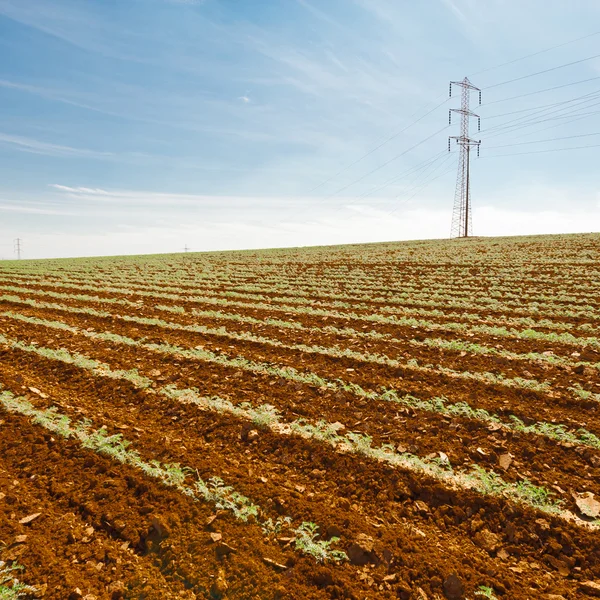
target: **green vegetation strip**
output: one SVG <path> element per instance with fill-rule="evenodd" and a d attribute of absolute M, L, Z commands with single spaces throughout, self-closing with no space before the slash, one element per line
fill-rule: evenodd
<path fill-rule="evenodd" d="M 327 293 L 327 278 L 295 278 L 293 287 L 286 279 L 270 278 L 261 285 L 223 281 L 183 282 L 187 293 L 197 298 L 209 291 L 215 296 L 244 299 L 255 301 L 264 300 L 302 305 L 315 304 L 315 293 L 318 297 L 317 304 L 323 306 L 372 310 L 373 302 L 386 303 L 379 308 L 383 312 L 418 312 L 432 316 L 453 317 L 472 320 L 482 320 L 482 316 L 471 313 L 450 314 L 437 308 L 441 303 L 447 308 L 462 310 L 480 310 L 509 311 L 526 314 L 578 317 L 584 317 L 598 320 L 597 307 L 589 305 L 589 292 L 585 299 L 570 295 L 542 294 L 532 295 L 523 290 L 516 294 L 512 286 L 510 292 L 490 285 L 485 299 L 480 298 L 479 305 L 473 303 L 472 294 L 477 288 L 466 288 L 460 292 L 466 299 L 457 297 L 457 288 L 449 288 L 446 281 L 442 286 L 430 283 L 425 294 L 422 287 L 403 284 L 400 290 L 385 289 L 386 294 L 377 296 L 382 291 L 380 287 L 352 285 L 351 278 L 344 274 L 344 283 L 351 288 L 345 293 Z M 180 278 L 149 278 L 153 283 L 143 283 L 136 279 L 112 276 L 110 287 L 103 290 L 117 293 L 150 294 L 163 293 L 171 291 L 180 292 L 182 282 Z M 102 289 L 89 284 L 89 277 L 79 278 L 70 277 L 55 281 L 36 280 L 37 285 L 56 286 L 89 290 Z M 567 310 L 563 303 L 577 306 L 580 310 Z M 0 281 L 11 283 L 10 277 L 0 276 Z M 285 296 L 272 296 L 268 294 L 275 290 Z M 527 299 L 529 311 L 523 311 L 523 303 Z M 194 289 L 190 286 L 199 284 L 203 287 Z M 360 304 L 365 300 L 369 300 L 370 304 Z M 334 285 L 340 281 L 332 280 Z M 224 286 L 231 289 L 222 290 Z"/>
<path fill-rule="evenodd" d="M 339 391 L 345 391 L 364 399 L 385 401 L 403 405 L 417 410 L 471 419 L 519 432 L 543 436 L 564 443 L 571 443 L 600 449 L 600 437 L 582 428 L 571 432 L 565 425 L 545 422 L 538 422 L 528 425 L 515 415 L 511 415 L 508 422 L 482 408 L 474 408 L 465 402 L 450 403 L 446 397 L 435 397 L 428 399 L 420 399 L 411 395 L 399 396 L 394 390 L 384 389 L 380 391 L 366 390 L 357 384 L 339 379 L 333 380 L 324 378 L 313 372 L 300 372 L 292 367 L 272 365 L 268 363 L 251 361 L 239 356 L 232 359 L 224 354 L 217 354 L 201 348 L 187 349 L 165 343 L 159 344 L 152 344 L 109 332 L 98 332 L 80 329 L 61 322 L 44 320 L 13 313 L 0 313 L 0 316 L 5 316 L 40 326 L 64 330 L 93 339 L 143 348 L 149 351 L 217 364 L 260 374 L 264 374 L 316 387 Z M 11 340 L 0 334 L 0 341 L 15 348 L 36 353 L 51 359 L 62 360 L 61 356 L 64 350 L 52 350 Z M 102 371 L 110 367 L 79 355 L 83 359 L 80 364 L 75 363 L 78 356 L 74 355 L 70 362 L 85 369 L 86 360 L 90 360 L 90 370 Z M 134 370 L 122 372 L 128 380 L 134 382 L 141 376 Z"/>
<path fill-rule="evenodd" d="M 217 335 L 305 351 L 340 356 L 340 352 L 351 352 L 345 356 L 359 360 L 420 370 L 436 368 L 432 365 L 421 366 L 414 359 L 406 364 L 383 355 L 358 353 L 337 347 L 329 348 L 303 345 L 287 346 L 276 340 L 247 333 L 228 332 L 225 328 L 209 328 L 204 326 L 186 325 L 155 319 L 117 315 L 84 307 L 77 308 L 6 295 L 0 298 L 12 302 L 75 313 L 82 313 L 102 317 L 111 317 L 137 323 L 154 325 L 166 328 Z M 421 340 L 407 340 L 410 345 L 421 347 L 431 347 L 455 351 L 463 351 L 469 354 L 493 355 L 512 360 L 532 361 L 573 367 L 586 366 L 600 370 L 600 363 L 570 360 L 550 352 L 542 353 L 518 353 L 461 340 L 446 340 L 439 338 Z M 326 333 L 345 336 L 388 341 L 392 343 L 407 343 L 388 334 L 371 331 L 366 332 L 350 328 L 340 328 L 332 326 L 318 327 L 307 327 L 299 322 L 268 318 L 260 319 L 246 315 L 194 309 L 192 313 L 198 316 L 244 323 L 277 327 L 305 331 L 318 334 Z M 547 389 L 548 384 L 540 383 L 530 379 L 518 378 L 512 379 L 489 373 L 476 374 L 452 370 L 445 374 L 512 387 L 523 387 L 529 389 Z M 49 293 L 53 297 L 118 304 L 138 308 L 138 304 L 125 299 L 109 299 L 97 297 L 56 293 Z M 175 306 L 156 305 L 155 308 L 164 312 L 179 314 L 187 313 L 183 307 Z M 589 392 L 586 398 L 592 397 L 595 401 L 600 401 L 600 395 Z M 558 325 L 550 322 L 540 322 L 540 326 Z"/>
<path fill-rule="evenodd" d="M 0 296 L 0 300 L 5 299 L 11 302 L 23 304 L 38 308 L 49 308 L 75 314 L 88 314 L 92 316 L 122 320 L 122 321 L 173 330 L 191 332 L 266 345 L 312 354 L 319 354 L 336 358 L 347 358 L 363 362 L 368 362 L 415 372 L 433 374 L 441 374 L 449 377 L 479 382 L 488 385 L 498 385 L 506 387 L 532 390 L 539 392 L 547 392 L 552 388 L 549 383 L 520 377 L 510 378 L 503 375 L 489 372 L 463 372 L 438 365 L 420 365 L 416 359 L 411 359 L 405 362 L 379 354 L 357 352 L 346 348 L 299 344 L 286 344 L 278 340 L 245 332 L 241 333 L 228 331 L 225 327 L 214 328 L 198 325 L 186 325 L 165 321 L 161 319 L 120 315 L 85 307 L 73 307 L 52 303 L 39 302 L 31 299 L 25 299 L 15 296 Z M 13 312 L 0 313 L 2 316 L 15 317 Z"/>
<path fill-rule="evenodd" d="M 322 420 L 316 423 L 311 423 L 304 419 L 288 422 L 282 420 L 279 413 L 273 406 L 266 404 L 254 407 L 249 403 L 234 404 L 230 401 L 217 396 L 201 397 L 195 389 L 180 389 L 171 384 L 151 391 L 184 404 L 194 404 L 201 409 L 223 414 L 230 414 L 282 435 L 295 435 L 329 444 L 338 452 L 359 454 L 399 468 L 424 474 L 442 482 L 452 488 L 473 490 L 485 495 L 501 496 L 546 512 L 558 514 L 566 518 L 573 519 L 573 515 L 560 509 L 562 502 L 552 499 L 549 491 L 542 487 L 534 486 L 527 478 L 515 483 L 507 483 L 494 471 L 489 472 L 477 465 L 473 465 L 471 471 L 455 471 L 445 454 L 440 454 L 440 458 L 424 459 L 410 453 L 398 452 L 390 443 L 373 448 L 371 436 L 354 432 L 340 433 L 345 427 L 339 423 L 332 423 Z M 514 428 L 528 433 L 532 431 L 515 418 Z M 94 369 L 94 374 L 111 377 L 106 373 L 111 369 L 107 364 L 100 370 Z M 141 379 L 138 384 L 143 390 L 149 385 Z M 550 430 L 544 434 L 551 436 L 557 432 L 550 425 Z M 36 352 L 36 346 L 30 346 L 28 351 Z M 27 350 L 22 344 L 14 347 Z M 422 402 L 413 398 L 417 405 Z M 51 357 L 47 352 L 42 356 Z M 0 341 L 6 343 L 6 337 Z"/>
<path fill-rule="evenodd" d="M 94 430 L 90 420 L 85 419 L 73 424 L 67 415 L 61 414 L 53 407 L 46 409 L 35 408 L 29 401 L 22 397 L 18 397 L 9 391 L 2 391 L 0 395 L 0 403 L 7 412 L 17 413 L 31 418 L 33 422 L 66 439 L 72 438 L 80 442 L 83 448 L 108 456 L 114 460 L 139 470 L 149 477 L 156 479 L 166 486 L 174 488 L 191 499 L 211 503 L 218 509 L 229 511 L 237 519 L 244 522 L 252 520 L 258 523 L 266 536 L 275 533 L 272 519 L 261 521 L 260 516 L 263 511 L 249 499 L 225 484 L 220 477 L 212 477 L 204 482 L 192 468 L 183 467 L 177 463 L 161 463 L 157 460 L 145 461 L 137 451 L 130 449 L 131 443 L 123 438 L 122 434 L 109 435 L 105 426 Z M 339 540 L 335 537 L 327 541 L 318 539 L 318 527 L 314 523 L 304 522 L 295 529 L 291 529 L 291 518 L 279 519 L 279 530 L 284 527 L 291 530 L 295 537 L 296 550 L 312 556 L 320 562 L 331 561 L 338 562 L 347 558 L 344 552 L 330 548 Z M 187 481 L 191 476 L 194 480 L 190 486 Z"/>
<path fill-rule="evenodd" d="M 578 337 L 569 333 L 541 332 L 530 328 L 522 330 L 481 324 L 477 325 L 466 323 L 437 323 L 412 317 L 397 317 L 393 315 L 367 314 L 333 311 L 311 306 L 277 305 L 260 302 L 242 302 L 210 296 L 189 296 L 160 292 L 147 292 L 114 288 L 101 288 L 94 286 L 71 286 L 80 289 L 90 289 L 94 291 L 129 293 L 156 299 L 162 298 L 177 301 L 201 303 L 222 306 L 234 306 L 249 309 L 256 309 L 322 317 L 335 318 L 410 327 L 416 327 L 433 331 L 462 331 L 487 335 L 520 339 L 532 339 L 585 347 L 586 346 L 600 347 L 600 339 L 594 336 L 586 337 Z M 87 296 L 79 294 L 66 294 L 13 286 L 0 286 L 1 289 L 18 293 L 26 293 L 64 299 L 99 302 L 139 307 L 144 301 L 133 302 L 130 300 L 118 298 L 103 298 L 96 296 Z M 372 311 L 372 307 L 366 306 L 364 308 Z M 498 322 L 496 316 L 491 322 Z M 8 297 L 0 297 L 0 299 L 8 299 Z"/>

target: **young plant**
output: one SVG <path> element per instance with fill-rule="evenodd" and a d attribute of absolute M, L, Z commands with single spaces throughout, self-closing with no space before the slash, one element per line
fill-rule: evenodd
<path fill-rule="evenodd" d="M 334 537 L 327 541 L 317 539 L 319 526 L 311 522 L 303 522 L 297 529 L 293 530 L 296 535 L 295 548 L 300 551 L 315 558 L 319 562 L 340 562 L 348 559 L 347 555 L 344 551 L 330 549 L 330 546 L 338 542 L 340 538 Z"/>
<path fill-rule="evenodd" d="M 490 587 L 481 585 L 483 586 L 479 586 L 478 590 L 474 592 L 475 596 L 481 596 L 485 598 L 487 598 L 491 600 L 497 600 L 497 597 L 495 596 L 494 589 Z"/>
<path fill-rule="evenodd" d="M 4 561 L 0 561 L 0 600 L 16 600 L 37 593 L 37 588 L 21 583 L 15 576 L 15 571 L 23 570 L 25 568 L 15 562 L 9 565 Z"/>

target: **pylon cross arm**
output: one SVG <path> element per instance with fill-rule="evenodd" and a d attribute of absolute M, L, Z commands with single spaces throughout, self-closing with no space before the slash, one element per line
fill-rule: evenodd
<path fill-rule="evenodd" d="M 478 118 L 480 118 L 480 116 L 469 110 L 461 109 L 450 109 L 450 112 L 458 113 L 464 115 L 473 117 Z"/>
<path fill-rule="evenodd" d="M 455 85 L 472 90 L 477 91 L 482 91 L 478 88 L 472 84 L 465 77 L 465 80 L 461 81 L 453 81 L 452 80 L 451 85 Z"/>

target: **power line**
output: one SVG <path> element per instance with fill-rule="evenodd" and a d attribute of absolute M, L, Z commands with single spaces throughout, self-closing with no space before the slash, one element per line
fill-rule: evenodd
<path fill-rule="evenodd" d="M 483 103 L 482 106 L 485 107 L 494 104 L 521 98 L 559 89 L 593 81 L 600 79 L 600 76 L 590 78 L 556 86 L 523 94 L 518 95 Z"/>
<path fill-rule="evenodd" d="M 502 82 L 488 86 L 482 89 L 487 90 L 504 85 L 525 79 L 542 74 L 550 72 L 570 66 L 591 60 L 600 57 L 600 54 L 589 57 L 547 69 L 523 76 L 515 78 Z"/>
<path fill-rule="evenodd" d="M 495 154 L 482 156 L 478 159 L 486 158 L 497 157 L 519 156 L 522 155 L 535 154 L 557 152 L 575 150 L 600 147 L 600 144 L 596 144 L 592 145 L 580 146 L 563 148 L 532 151 L 514 153 L 500 154 Z"/>
<path fill-rule="evenodd" d="M 586 106 L 580 106 L 573 111 L 574 107 L 562 108 L 551 111 L 547 109 L 541 110 L 539 115 L 528 115 L 516 118 L 483 131 L 481 132 L 487 134 L 493 132 L 497 132 L 507 129 L 511 129 L 531 126 L 545 121 L 570 117 L 578 111 L 587 109 L 600 104 L 600 102 L 595 102 Z M 572 111 L 564 115 L 548 116 L 566 110 Z M 597 98 L 590 98 L 579 103 L 583 105 Z M 500 136 L 499 132 L 495 134 Z"/>
<path fill-rule="evenodd" d="M 421 189 L 437 178 L 438 177 L 434 175 L 450 162 L 456 162 L 454 159 L 456 155 L 445 152 L 445 157 L 428 173 L 423 178 L 423 173 L 413 181 L 403 193 L 403 195 L 409 194 L 414 191 Z"/>
<path fill-rule="evenodd" d="M 394 213 L 403 205 L 404 205 L 420 193 L 424 189 L 430 185 L 434 181 L 449 173 L 455 169 L 456 165 L 454 164 L 438 175 L 425 181 L 413 194 L 405 198 L 391 211 L 385 215 L 386 217 Z M 453 155 L 448 155 L 451 157 Z"/>
<path fill-rule="evenodd" d="M 380 185 L 360 195 L 359 198 L 367 197 L 385 188 L 406 176 L 425 168 L 436 162 L 441 157 L 447 153 L 443 150 L 434 156 L 404 172 L 394 177 Z"/>
<path fill-rule="evenodd" d="M 512 64 L 544 53 L 565 46 L 600 34 L 600 31 L 598 31 L 593 33 L 565 42 L 547 48 L 521 57 L 498 65 L 481 70 L 470 75 L 470 77 Z"/>
<path fill-rule="evenodd" d="M 500 145 L 492 146 L 485 146 L 489 149 L 494 148 L 500 148 L 516 146 L 521 145 L 541 143 L 570 139 L 585 137 L 595 136 L 600 135 L 600 131 L 595 133 L 581 134 L 577 135 L 567 136 L 561 137 L 549 138 L 541 140 L 537 140 L 524 142 L 519 142 L 511 144 Z"/>
<path fill-rule="evenodd" d="M 441 157 L 436 160 L 437 164 L 433 163 L 427 168 L 434 167 L 428 172 L 425 170 L 418 174 L 412 181 L 408 182 L 403 191 L 395 197 L 397 199 L 410 193 L 413 191 L 419 189 L 422 185 L 426 184 L 431 177 L 441 168 L 448 163 L 449 160 L 455 157 L 445 151 L 442 153 L 446 156 L 440 160 Z"/>
<path fill-rule="evenodd" d="M 373 169 L 361 177 L 346 185 L 340 188 L 335 192 L 324 198 L 329 199 L 337 195 L 343 191 L 362 181 L 372 174 L 380 170 L 392 162 L 403 156 L 437 135 L 448 128 L 450 126 L 446 126 L 439 130 L 409 148 L 401 153 L 393 157 L 374 169 Z"/>
<path fill-rule="evenodd" d="M 596 111 L 593 111 L 589 113 L 584 113 L 571 119 L 571 115 L 566 115 L 563 117 L 556 117 L 552 119 L 546 119 L 551 121 L 554 120 L 561 120 L 568 117 L 568 120 L 557 123 L 532 131 L 527 132 L 523 135 L 517 137 L 514 139 L 520 139 L 524 137 L 538 133 L 577 121 L 584 119 L 585 117 L 600 114 L 600 110 Z M 500 133 L 495 136 L 489 136 L 492 137 L 497 137 L 511 132 L 503 132 L 505 133 Z"/>
<path fill-rule="evenodd" d="M 546 108 L 550 108 L 565 104 L 567 104 L 581 100 L 590 96 L 596 96 L 600 94 L 600 89 L 593 92 L 587 94 L 581 95 L 571 99 L 543 105 L 539 105 L 532 107 L 493 115 L 484 117 L 488 120 L 505 116 L 509 116 L 515 114 L 526 112 L 530 112 Z"/>
<path fill-rule="evenodd" d="M 308 191 L 312 192 L 334 179 L 339 175 L 346 171 L 353 166 L 357 164 L 370 155 L 397 137 L 401 134 L 421 121 L 430 114 L 447 102 L 449 99 L 445 99 L 444 101 L 434 107 L 419 118 L 387 138 L 381 143 L 330 177 Z M 420 109 L 414 113 L 408 118 L 411 118 L 420 111 Z"/>
<path fill-rule="evenodd" d="M 493 133 L 491 137 L 504 135 L 519 127 L 532 127 L 540 123 L 570 119 L 574 121 L 594 113 L 581 113 L 581 111 L 597 104 L 591 103 L 600 92 L 600 90 L 567 100 L 496 115 L 491 118 L 497 118 L 514 114 L 528 113 L 515 119 L 500 124 L 485 131 L 486 134 Z M 389 136 L 358 158 L 310 190 L 314 191 L 325 185 L 381 148 L 424 119 L 447 102 L 445 99 L 398 131 Z M 405 155 L 443 131 L 445 127 L 417 143 L 323 198 L 325 200 L 331 199 L 351 187 L 363 181 L 368 177 Z M 433 157 L 399 175 L 361 194 L 360 198 L 368 197 L 394 183 L 411 173 L 417 173 L 416 181 L 436 164 L 440 157 L 435 154 Z M 598 54 L 504 81 L 483 88 L 490 89 L 585 62 L 600 57 Z M 593 77 L 582 80 L 514 96 L 486 103 L 488 105 L 516 99 L 589 82 L 600 79 L 600 77 Z M 599 31 L 539 51 L 484 70 L 488 71 L 511 64 L 568 44 L 600 34 Z M 432 171 L 436 172 L 440 164 Z M 410 117 L 417 115 L 418 111 Z"/>
<path fill-rule="evenodd" d="M 536 120 L 531 122 L 523 123 L 518 123 L 502 127 L 494 128 L 487 131 L 490 132 L 495 132 L 491 135 L 486 136 L 486 140 L 497 137 L 509 134 L 521 128 L 527 128 L 542 123 L 550 121 L 562 121 L 545 128 L 530 132 L 528 134 L 533 134 L 544 130 L 563 125 L 580 120 L 588 116 L 596 115 L 600 111 L 591 111 L 593 112 L 579 114 L 573 113 L 569 113 L 565 115 L 560 115 Z M 600 104 L 600 102 L 595 104 L 595 105 Z"/>
<path fill-rule="evenodd" d="M 354 161 L 350 163 L 330 177 L 320 183 L 309 190 L 309 192 L 313 192 L 328 183 L 378 150 L 421 121 L 448 101 L 446 98 L 423 115 L 400 130 L 390 136 Z M 567 41 L 504 63 L 479 71 L 475 74 L 486 72 L 547 52 L 582 40 L 600 34 L 600 30 L 572 40 Z M 591 59 L 596 57 L 591 57 L 563 65 L 562 65 L 543 71 L 512 80 L 492 85 L 483 89 L 488 89 L 502 85 L 514 81 L 575 64 Z M 417 111 L 408 118 L 413 117 L 421 111 Z M 574 83 L 566 85 L 576 85 Z"/>

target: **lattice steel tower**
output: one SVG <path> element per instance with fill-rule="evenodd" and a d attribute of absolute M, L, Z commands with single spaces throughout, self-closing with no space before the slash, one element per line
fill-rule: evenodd
<path fill-rule="evenodd" d="M 475 140 L 469 136 L 469 129 L 470 117 L 478 118 L 478 131 L 480 131 L 480 117 L 470 110 L 470 94 L 473 90 L 479 93 L 479 104 L 481 104 L 481 90 L 475 86 L 466 78 L 459 82 L 450 82 L 449 91 L 449 96 L 452 97 L 452 85 L 462 87 L 460 109 L 449 109 L 449 124 L 452 124 L 452 112 L 459 113 L 461 117 L 461 127 L 459 136 L 449 136 L 448 141 L 448 150 L 450 151 L 452 138 L 460 147 L 460 152 L 451 231 L 451 237 L 467 237 L 472 234 L 472 213 L 470 187 L 470 153 L 471 147 L 476 147 L 478 156 L 481 140 Z"/>

